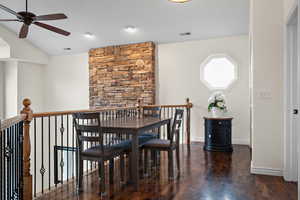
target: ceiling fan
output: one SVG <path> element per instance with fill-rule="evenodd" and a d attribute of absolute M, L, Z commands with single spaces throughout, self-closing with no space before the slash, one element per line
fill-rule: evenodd
<path fill-rule="evenodd" d="M 67 15 L 59 13 L 55 14 L 44 15 L 36 16 L 34 13 L 28 12 L 28 0 L 26 0 L 26 11 L 16 12 L 0 4 L 0 9 L 1 9 L 17 17 L 17 19 L 0 19 L 0 22 L 2 22 L 17 21 L 23 23 L 23 25 L 21 29 L 19 34 L 19 38 L 26 38 L 28 34 L 30 24 L 34 24 L 38 26 L 54 32 L 65 36 L 69 36 L 71 33 L 56 27 L 44 23 L 38 22 L 40 21 L 59 20 L 63 19 L 67 19 Z"/>

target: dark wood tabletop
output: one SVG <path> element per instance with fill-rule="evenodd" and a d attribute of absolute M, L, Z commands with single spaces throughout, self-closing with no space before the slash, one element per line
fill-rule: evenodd
<path fill-rule="evenodd" d="M 119 131 L 117 130 L 123 131 L 127 131 L 132 132 L 132 134 L 136 133 L 138 131 L 136 130 L 142 131 L 145 129 L 150 129 L 152 128 L 161 126 L 170 122 L 171 118 L 164 118 L 144 117 L 140 118 L 136 117 L 123 117 L 125 118 L 120 118 L 111 120 L 107 120 L 101 121 L 101 126 L 104 132 L 107 131 Z"/>

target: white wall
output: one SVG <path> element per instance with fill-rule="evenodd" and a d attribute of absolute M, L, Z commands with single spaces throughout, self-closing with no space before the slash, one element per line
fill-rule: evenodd
<path fill-rule="evenodd" d="M 49 64 L 45 70 L 45 96 L 46 110 L 50 111 L 61 110 L 88 109 L 89 107 L 89 77 L 88 52 L 87 53 L 69 56 L 57 56 L 51 57 Z"/>
<path fill-rule="evenodd" d="M 0 62 L 0 119 L 4 119 L 4 72 L 5 74 L 4 69 L 4 63 Z"/>
<path fill-rule="evenodd" d="M 10 46 L 5 42 L 7 41 L 4 41 L 1 37 L 0 40 L 0 57 L 1 59 L 5 58 L 9 58 L 10 56 Z"/>
<path fill-rule="evenodd" d="M 31 108 L 34 112 L 43 112 L 44 110 L 44 93 L 46 93 L 46 91 L 44 91 L 44 76 L 45 76 L 44 72 L 45 67 L 44 65 L 36 64 L 32 63 L 18 62 L 18 104 L 17 102 L 18 108 L 18 113 L 22 110 L 23 106 L 22 102 L 26 98 L 30 98 L 32 103 Z"/>
<path fill-rule="evenodd" d="M 250 118 L 249 73 L 250 69 L 249 58 L 249 36 L 240 36 L 189 42 L 166 44 L 158 45 L 158 75 L 159 103 L 164 104 L 176 104 L 185 102 L 185 98 L 189 97 L 194 106 L 192 113 L 191 139 L 195 141 L 203 141 L 204 135 L 204 130 L 203 117 L 208 115 L 207 109 L 209 96 L 213 93 L 200 81 L 200 65 L 209 55 L 224 53 L 232 57 L 238 64 L 238 80 L 234 83 L 232 88 L 225 91 L 229 109 L 229 115 L 234 117 L 233 124 L 233 142 L 239 144 L 249 144 L 250 140 Z"/>
<path fill-rule="evenodd" d="M 251 24 L 252 54 L 251 59 L 253 75 L 253 92 L 252 96 L 253 106 L 252 126 L 253 130 L 252 135 L 252 164 L 251 171 L 254 173 L 261 173 L 273 175 L 282 175 L 283 149 L 283 20 L 283 2 L 280 0 L 266 0 L 262 1 L 256 0 L 251 0 Z M 272 9 L 269 8 L 272 4 Z"/>
<path fill-rule="evenodd" d="M 4 97 L 5 95 L 4 104 L 4 108 L 5 118 L 15 117 L 18 113 L 18 62 L 16 61 L 6 61 L 4 65 L 4 72 L 5 70 L 4 79 Z"/>
<path fill-rule="evenodd" d="M 24 98 L 30 98 L 32 102 L 31 108 L 32 108 L 34 112 L 42 112 L 44 109 L 44 65 L 14 61 L 3 61 L 0 66 L 3 72 L 3 79 L 0 84 L 1 88 L 3 88 L 3 96 L 3 115 L 5 118 L 9 118 L 19 114 L 23 107 L 22 102 Z M 0 75 L 1 77 L 1 70 Z M 0 102 L 1 104 L 1 97 Z"/>

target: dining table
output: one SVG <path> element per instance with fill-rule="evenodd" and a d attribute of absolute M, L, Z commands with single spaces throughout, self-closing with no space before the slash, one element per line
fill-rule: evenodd
<path fill-rule="evenodd" d="M 131 135 L 131 165 L 131 181 L 133 184 L 136 191 L 140 190 L 139 189 L 139 146 L 140 148 L 139 140 L 139 136 L 144 133 L 148 132 L 155 129 L 158 129 L 163 126 L 167 126 L 167 133 L 169 136 L 171 129 L 171 118 L 144 117 L 142 116 L 131 116 L 129 117 L 124 117 L 101 121 L 101 128 L 103 132 L 120 134 Z"/>

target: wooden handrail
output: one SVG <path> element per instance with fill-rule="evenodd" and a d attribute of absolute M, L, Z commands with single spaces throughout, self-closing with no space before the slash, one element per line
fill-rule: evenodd
<path fill-rule="evenodd" d="M 0 127 L 0 131 L 2 131 L 16 124 L 17 124 L 22 121 L 26 119 L 26 114 L 22 114 L 8 119 L 2 120 L 1 119 Z"/>
<path fill-rule="evenodd" d="M 132 109 L 136 109 L 140 106 L 134 106 L 130 107 L 111 107 L 95 109 L 76 110 L 64 111 L 46 112 L 37 113 L 33 113 L 33 118 L 45 117 L 50 116 L 67 115 L 75 113 L 92 112 L 112 111 L 118 110 L 122 110 L 127 109 L 127 110 Z M 154 107 L 169 108 L 180 107 L 185 108 L 189 107 L 190 108 L 193 106 L 190 102 L 190 104 L 172 105 L 142 105 L 141 108 L 150 108 Z"/>
<path fill-rule="evenodd" d="M 99 112 L 106 111 L 117 110 L 132 109 L 136 109 L 137 107 L 135 106 L 133 107 L 111 107 L 98 109 L 94 109 L 78 110 L 63 111 L 47 112 L 35 113 L 33 114 L 33 118 L 45 117 L 50 116 L 67 115 L 75 113 L 92 112 Z"/>
<path fill-rule="evenodd" d="M 166 108 L 175 108 L 173 107 L 181 108 L 179 107 L 185 108 L 189 106 L 190 105 L 184 104 L 180 104 L 176 105 L 143 105 L 142 108 L 153 108 L 157 107 Z"/>

